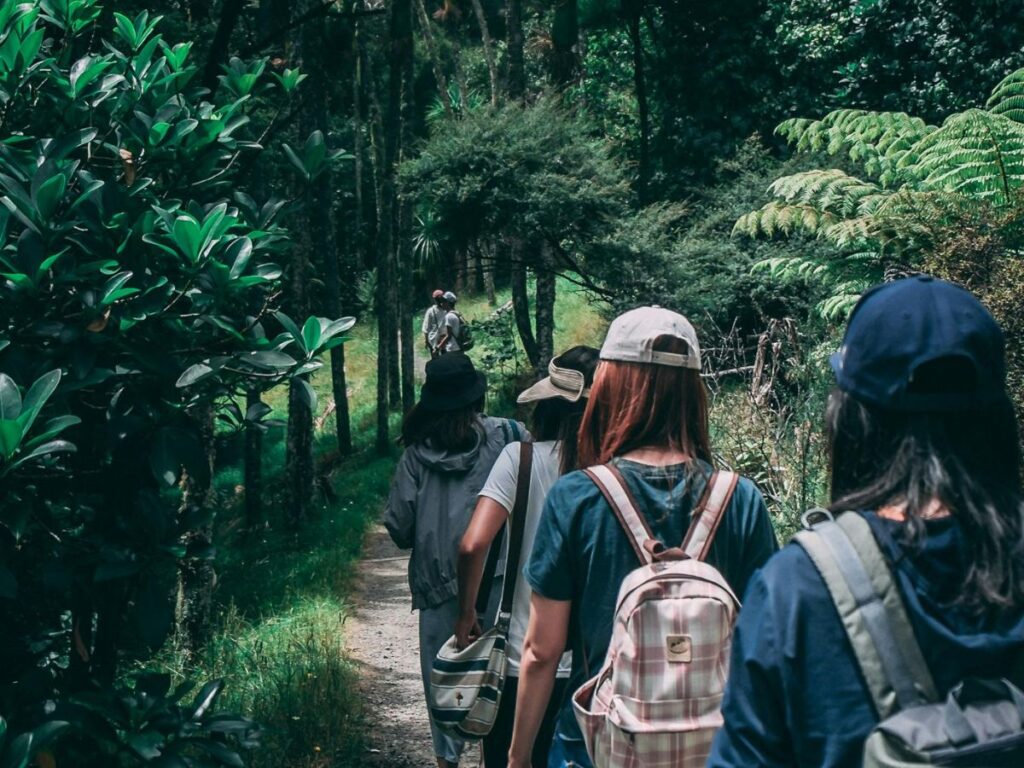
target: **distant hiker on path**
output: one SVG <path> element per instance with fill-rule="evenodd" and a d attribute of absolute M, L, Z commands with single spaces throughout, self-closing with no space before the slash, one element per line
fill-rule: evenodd
<path fill-rule="evenodd" d="M 578 465 L 618 472 L 653 538 L 668 547 L 678 547 L 690 529 L 691 517 L 713 475 L 706 390 L 701 375 L 700 349 L 694 329 L 683 316 L 665 309 L 645 307 L 621 315 L 609 326 L 580 430 Z M 567 644 L 574 654 L 569 688 L 572 692 L 601 669 L 609 646 L 620 583 L 643 562 L 602 491 L 588 473 L 576 470 L 560 478 L 547 496 L 525 577 L 533 592 L 530 616 L 520 670 L 515 724 L 508 764 L 513 768 L 530 768 L 533 747 L 551 698 L 559 661 Z M 751 576 L 778 547 L 762 494 L 749 479 L 740 478 L 720 518 L 720 526 L 705 537 L 710 547 L 706 562 L 720 570 L 735 593 L 741 594 Z M 562 705 L 548 766 L 592 765 L 569 697 Z M 689 647 L 680 641 L 672 650 L 689 662 Z"/>
<path fill-rule="evenodd" d="M 543 505 L 549 490 L 560 476 L 576 468 L 578 431 L 598 360 L 598 349 L 577 345 L 549 363 L 549 375 L 520 394 L 517 403 L 535 403 L 531 422 L 534 444 L 520 562 L 525 563 L 532 548 Z M 489 549 L 516 507 L 520 456 L 519 443 L 504 447 L 480 493 L 472 519 L 460 545 L 458 574 L 460 615 L 454 630 L 460 649 L 480 634 L 481 626 L 475 607 L 480 586 Z M 521 654 L 529 617 L 530 589 L 520 569 L 517 574 L 508 633 L 508 666 L 497 719 L 490 733 L 483 741 L 484 768 L 505 768 L 512 735 Z M 571 659 L 566 653 L 559 665 L 553 697 L 543 720 L 532 756 L 533 766 L 546 766 L 558 711 L 565 692 Z"/>
<path fill-rule="evenodd" d="M 714 768 L 778 767 L 851 768 L 924 764 L 1024 766 L 1024 740 L 1012 751 L 982 754 L 979 739 L 1006 728 L 1020 736 L 1022 695 L 998 680 L 1006 677 L 1020 687 L 1024 661 L 1024 502 L 1021 485 L 1022 463 L 1017 421 L 1007 393 L 1004 336 L 991 315 L 971 294 L 949 283 L 923 276 L 889 283 L 867 292 L 853 311 L 840 351 L 831 359 L 837 385 L 828 405 L 834 522 L 822 521 L 783 549 L 751 580 L 737 626 L 720 730 L 708 765 Z M 920 744 L 946 745 L 947 758 L 881 757 L 901 732 Z M 1002 701 L 999 716 L 965 718 L 960 707 L 987 697 Z M 989 688 L 973 680 L 947 704 L 949 692 L 967 678 L 987 679 Z M 872 731 L 884 718 L 887 736 Z M 962 747 L 964 760 L 956 761 L 951 753 Z M 860 592 L 854 605 L 851 584 Z"/>
<path fill-rule="evenodd" d="M 484 374 L 475 370 L 472 361 L 464 354 L 448 354 L 428 362 L 420 399 L 404 419 L 401 439 L 406 448 L 396 468 L 384 517 L 385 526 L 397 547 L 412 550 L 408 569 L 413 610 L 419 610 L 419 637 L 421 669 L 426 693 L 432 662 L 458 618 L 456 556 L 479 492 L 502 448 L 510 442 L 531 439 L 524 426 L 515 421 L 488 417 L 482 414 L 487 386 Z M 465 742 L 445 734 L 431 721 L 433 745 L 439 768 L 457 767 Z"/>
<path fill-rule="evenodd" d="M 463 331 L 464 318 L 455 310 L 457 298 L 453 292 L 448 291 L 443 294 L 442 301 L 442 306 L 444 310 L 444 314 L 438 346 L 440 354 L 463 351 L 460 341 Z"/>
<path fill-rule="evenodd" d="M 437 288 L 432 294 L 432 304 L 425 312 L 422 325 L 422 330 L 426 347 L 432 358 L 439 354 L 438 348 L 443 329 L 446 310 L 442 307 L 444 292 Z"/>

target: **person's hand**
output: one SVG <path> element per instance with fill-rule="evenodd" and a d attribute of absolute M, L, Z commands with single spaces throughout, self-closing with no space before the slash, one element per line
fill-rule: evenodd
<path fill-rule="evenodd" d="M 507 763 L 507 768 L 532 768 L 530 759 L 521 760 L 514 758 L 510 753 Z"/>
<path fill-rule="evenodd" d="M 474 610 L 468 614 L 460 616 L 456 623 L 454 632 L 456 639 L 456 646 L 458 650 L 462 650 L 481 635 L 482 631 Z"/>

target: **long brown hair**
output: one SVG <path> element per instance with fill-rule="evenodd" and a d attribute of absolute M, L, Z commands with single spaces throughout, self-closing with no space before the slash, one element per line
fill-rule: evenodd
<path fill-rule="evenodd" d="M 418 444 L 429 444 L 435 448 L 455 451 L 471 449 L 479 438 L 481 430 L 479 416 L 485 404 L 482 399 L 460 409 L 451 411 L 436 411 L 423 408 L 421 402 L 414 405 L 403 420 L 400 442 L 407 447 Z"/>
<path fill-rule="evenodd" d="M 554 440 L 561 444 L 559 474 L 565 474 L 579 468 L 577 458 L 578 438 L 580 426 L 587 402 L 585 397 L 573 402 L 558 398 L 552 398 L 539 401 L 536 405 L 531 420 L 531 431 L 536 442 Z M 600 352 L 594 347 L 579 345 L 568 350 L 552 361 L 560 367 L 578 371 L 584 375 L 584 387 L 592 387 Z"/>
<path fill-rule="evenodd" d="M 644 446 L 653 446 L 673 448 L 710 463 L 712 459 L 710 444 L 707 392 L 699 371 L 678 367 L 602 360 L 598 368 L 580 428 L 578 447 L 578 465 L 582 467 L 606 463 L 615 457 Z M 684 340 L 662 335 L 655 341 L 654 350 L 682 354 L 690 351 Z"/>
<path fill-rule="evenodd" d="M 964 533 L 967 572 L 958 602 L 980 613 L 1018 610 L 1024 603 L 1024 491 L 1021 484 L 1022 459 L 1017 420 L 1009 400 L 989 408 L 958 412 L 897 413 L 872 406 L 838 390 L 831 397 L 827 413 L 832 471 L 832 509 L 837 512 L 847 510 L 875 510 L 891 504 L 905 504 L 905 530 L 911 543 L 922 541 L 925 535 L 923 512 L 934 498 L 948 507 Z"/>

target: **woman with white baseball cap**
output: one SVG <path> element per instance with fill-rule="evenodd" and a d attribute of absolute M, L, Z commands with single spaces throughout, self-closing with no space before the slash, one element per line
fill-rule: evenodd
<path fill-rule="evenodd" d="M 549 375 L 521 393 L 516 401 L 521 404 L 535 403 L 530 428 L 534 438 L 521 551 L 523 563 L 529 554 L 547 493 L 561 475 L 576 468 L 577 435 L 598 361 L 598 349 L 577 345 L 552 360 L 548 366 Z M 481 632 L 475 607 L 489 549 L 516 508 L 520 457 L 520 443 L 511 443 L 502 451 L 480 493 L 473 516 L 461 541 L 458 566 L 460 616 L 454 631 L 459 647 L 464 647 Z M 508 670 L 497 719 L 491 732 L 483 741 L 484 768 L 503 768 L 506 764 L 515 711 L 517 680 L 522 647 L 529 617 L 530 591 L 521 570 L 516 575 L 508 634 Z M 533 765 L 546 765 L 561 696 L 556 696 L 543 719 L 532 757 Z M 555 689 L 560 693 L 564 691 L 570 669 L 570 656 L 566 653 L 559 664 Z"/>
<path fill-rule="evenodd" d="M 579 466 L 607 465 L 620 474 L 638 509 L 659 541 L 681 542 L 713 471 L 708 420 L 708 399 L 701 375 L 701 353 L 695 330 L 683 315 L 658 307 L 644 307 L 622 314 L 609 326 L 579 435 Z M 515 724 L 508 765 L 517 768 L 531 766 L 531 751 L 550 699 L 560 657 L 567 646 L 574 653 L 568 690 L 575 690 L 602 664 L 610 642 L 617 594 L 622 580 L 641 563 L 601 490 L 584 471 L 563 475 L 548 494 L 524 576 L 532 591 L 530 616 L 520 668 Z M 718 569 L 739 596 L 749 579 L 778 547 L 762 496 L 751 480 L 740 478 L 708 551 L 707 561 Z M 548 766 L 591 766 L 569 697 L 564 697 Z"/>

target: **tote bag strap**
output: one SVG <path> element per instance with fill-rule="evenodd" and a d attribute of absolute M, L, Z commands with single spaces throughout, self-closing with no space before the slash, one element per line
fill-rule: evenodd
<path fill-rule="evenodd" d="M 520 442 L 520 458 L 517 479 L 515 503 L 511 512 L 509 548 L 506 560 L 502 597 L 498 617 L 499 626 L 508 626 L 520 564 L 532 474 L 533 452 L 533 443 Z"/>

